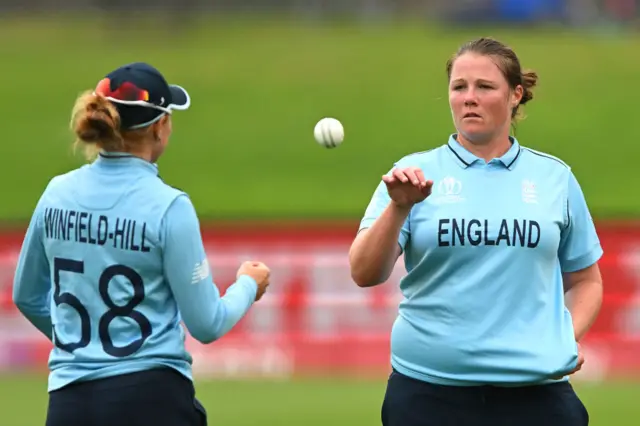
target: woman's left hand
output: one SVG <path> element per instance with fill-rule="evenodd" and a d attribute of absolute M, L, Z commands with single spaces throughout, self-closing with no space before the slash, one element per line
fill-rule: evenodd
<path fill-rule="evenodd" d="M 582 351 L 581 345 L 579 343 L 577 344 L 578 348 L 578 361 L 576 366 L 574 369 L 567 373 L 562 376 L 552 378 L 555 380 L 559 380 L 566 376 L 571 375 L 581 370 L 582 366 L 583 365 L 585 360 L 584 355 Z"/>

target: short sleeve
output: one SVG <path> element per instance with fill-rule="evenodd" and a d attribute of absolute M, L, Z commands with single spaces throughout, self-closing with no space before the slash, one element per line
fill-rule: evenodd
<path fill-rule="evenodd" d="M 365 211 L 364 216 L 360 222 L 359 231 L 371 227 L 375 221 L 382 213 L 392 200 L 389 197 L 385 183 L 381 181 L 375 191 Z M 403 223 L 399 237 L 398 242 L 403 252 L 405 247 L 410 235 L 409 218 Z"/>
<path fill-rule="evenodd" d="M 570 173 L 568 186 L 567 207 L 567 217 L 565 226 L 561 233 L 561 240 L 559 250 L 559 259 L 562 272 L 572 272 L 584 269 L 594 264 L 601 258 L 603 251 L 590 213 L 583 193 L 580 186 L 573 173 Z"/>

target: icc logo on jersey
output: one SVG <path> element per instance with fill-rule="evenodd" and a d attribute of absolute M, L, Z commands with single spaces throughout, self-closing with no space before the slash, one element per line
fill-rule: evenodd
<path fill-rule="evenodd" d="M 445 177 L 438 185 L 438 190 L 439 194 L 446 195 L 446 196 L 459 195 L 462 189 L 462 183 L 454 178 L 452 177 Z"/>
<path fill-rule="evenodd" d="M 444 178 L 437 184 L 436 189 L 436 193 L 432 200 L 433 203 L 436 204 L 459 203 L 465 199 L 459 195 L 462 193 L 462 182 L 450 176 Z"/>

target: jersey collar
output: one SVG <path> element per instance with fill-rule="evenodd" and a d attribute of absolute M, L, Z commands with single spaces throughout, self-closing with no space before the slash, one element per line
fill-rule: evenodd
<path fill-rule="evenodd" d="M 139 157 L 127 153 L 115 152 L 101 152 L 95 162 L 98 167 L 113 169 L 124 168 L 132 168 L 145 169 L 158 176 L 158 169 L 157 164 L 149 162 Z"/>
<path fill-rule="evenodd" d="M 458 134 L 452 134 L 450 137 L 447 145 L 449 150 L 455 158 L 457 163 L 462 167 L 466 168 L 477 162 L 483 162 L 483 160 L 473 154 L 461 145 L 456 138 Z M 509 138 L 512 144 L 511 148 L 501 157 L 495 159 L 494 161 L 498 162 L 509 170 L 512 170 L 514 165 L 520 154 L 521 148 L 516 138 L 510 136 Z"/>

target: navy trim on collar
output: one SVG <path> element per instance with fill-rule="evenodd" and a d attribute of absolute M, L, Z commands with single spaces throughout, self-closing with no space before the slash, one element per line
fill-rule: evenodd
<path fill-rule="evenodd" d="M 452 134 L 449 139 L 447 146 L 461 167 L 466 168 L 470 166 L 477 161 L 484 161 L 463 147 L 457 140 L 457 134 Z M 509 138 L 512 144 L 511 148 L 501 157 L 495 159 L 501 162 L 508 170 L 512 170 L 512 168 L 519 157 L 521 152 L 521 147 L 516 138 L 510 136 Z"/>

